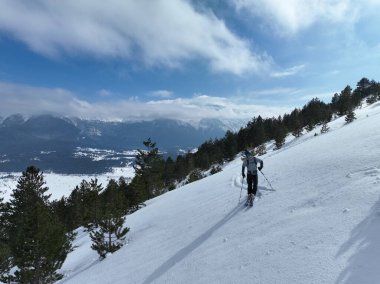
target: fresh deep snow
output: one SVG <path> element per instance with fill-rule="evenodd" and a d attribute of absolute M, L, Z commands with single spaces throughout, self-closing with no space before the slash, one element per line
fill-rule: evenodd
<path fill-rule="evenodd" d="M 276 151 L 268 150 L 267 154 L 261 157 L 264 161 L 264 172 L 276 191 L 272 190 L 262 175 L 259 175 L 259 195 L 251 209 L 243 206 L 246 197 L 245 184 L 240 202 L 238 203 L 241 190 L 241 161 L 239 157 L 225 166 L 222 172 L 180 188 L 149 201 L 146 207 L 128 216 L 126 224 L 130 229 L 127 245 L 100 262 L 96 253 L 89 248 L 91 244 L 87 234 L 80 229 L 75 243 L 78 247 L 69 256 L 61 270 L 66 276 L 59 283 L 268 283 L 379 283 L 380 275 L 380 126 L 380 103 L 356 110 L 357 119 L 352 124 L 345 124 L 344 117 L 331 121 L 329 133 L 319 135 L 319 128 L 297 139 L 289 136 L 283 149 Z"/>

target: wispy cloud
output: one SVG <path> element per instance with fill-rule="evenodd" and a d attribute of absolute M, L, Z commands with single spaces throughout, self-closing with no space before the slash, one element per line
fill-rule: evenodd
<path fill-rule="evenodd" d="M 300 107 L 314 98 L 317 98 L 325 102 L 330 102 L 333 95 L 336 91 L 323 89 L 318 91 L 314 89 L 308 88 L 284 87 L 277 87 L 273 88 L 254 90 L 247 93 L 245 97 L 249 97 L 253 100 L 257 102 L 261 102 L 263 104 L 272 104 L 275 102 L 284 104 L 293 105 L 290 109 L 292 109 L 295 107 Z M 243 102 L 245 98 L 241 97 L 241 101 Z"/>
<path fill-rule="evenodd" d="M 294 66 L 281 71 L 276 71 L 271 73 L 270 76 L 276 78 L 280 78 L 292 76 L 297 74 L 305 68 L 305 65 L 296 65 L 298 66 Z"/>
<path fill-rule="evenodd" d="M 279 0 L 233 0 L 235 7 L 239 10 L 244 10 L 249 12 L 252 16 L 257 17 L 263 20 L 273 29 L 279 34 L 289 36 L 295 35 L 299 32 L 307 29 L 316 23 L 321 22 L 326 22 L 332 24 L 342 23 L 347 24 L 354 23 L 358 18 L 363 6 L 367 5 L 367 1 L 341 0 L 311 0 L 307 1 L 301 0 L 291 0 L 287 1 Z M 375 5 L 378 1 L 374 0 L 370 5 Z"/>
<path fill-rule="evenodd" d="M 267 56 L 253 53 L 247 41 L 241 38 L 228 29 L 222 20 L 218 18 L 210 11 L 200 12 L 193 7 L 190 1 L 184 0 L 158 0 L 154 1 L 146 0 L 111 0 L 107 1 L 77 0 L 54 1 L 46 0 L 27 1 L 19 0 L 1 0 L 0 19 L 0 31 L 25 43 L 31 50 L 49 57 L 74 56 L 82 55 L 100 58 L 108 58 L 132 60 L 137 60 L 149 66 L 164 66 L 174 68 L 189 60 L 205 60 L 213 72 L 226 72 L 239 75 L 248 72 L 261 72 L 268 67 L 269 61 Z"/>
<path fill-rule="evenodd" d="M 173 96 L 173 92 L 166 90 L 156 90 L 158 91 L 154 91 L 149 94 L 153 97 L 164 98 L 169 98 Z"/>
<path fill-rule="evenodd" d="M 276 87 L 274 88 L 264 89 L 252 91 L 251 94 L 253 96 L 260 96 L 264 97 L 271 96 L 275 96 L 292 95 L 299 94 L 303 91 L 301 89 L 289 87 Z"/>
<path fill-rule="evenodd" d="M 110 97 L 112 95 L 111 91 L 104 89 L 100 89 L 102 90 L 99 90 L 97 94 L 99 95 L 97 96 L 104 97 Z"/>
<path fill-rule="evenodd" d="M 246 101 L 242 103 L 230 99 L 197 94 L 190 98 L 163 99 L 144 102 L 133 100 L 129 100 L 90 102 L 84 100 L 78 99 L 76 95 L 69 91 L 61 89 L 38 88 L 36 87 L 0 82 L 0 115 L 5 116 L 16 113 L 28 115 L 45 114 L 51 114 L 67 116 L 73 116 L 91 119 L 98 119 L 114 121 L 126 120 L 133 121 L 161 119 L 175 119 L 190 122 L 199 122 L 200 120 L 209 118 L 227 120 L 232 119 L 249 120 L 254 116 L 260 115 L 266 117 L 282 114 L 289 108 L 250 104 Z"/>

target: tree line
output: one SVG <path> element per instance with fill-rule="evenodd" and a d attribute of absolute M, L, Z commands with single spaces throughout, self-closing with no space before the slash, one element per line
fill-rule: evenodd
<path fill-rule="evenodd" d="M 122 246 L 129 230 L 124 224 L 125 216 L 139 210 L 147 200 L 185 184 L 202 178 L 207 174 L 214 174 L 221 170 L 222 164 L 235 158 L 238 153 L 247 148 L 254 149 L 259 156 L 267 151 L 265 143 L 274 139 L 276 149 L 280 149 L 284 144 L 286 136 L 290 133 L 299 138 L 304 131 L 312 131 L 318 125 L 323 125 L 321 132 L 328 131 L 327 123 L 334 117 L 345 116 L 348 123 L 355 119 L 354 109 L 361 105 L 364 100 L 370 104 L 380 101 L 380 83 L 364 78 L 358 82 L 354 90 L 348 85 L 339 93 L 334 94 L 329 104 L 314 98 L 301 108 L 295 108 L 290 114 L 269 118 L 255 117 L 237 132 L 227 131 L 223 138 L 206 140 L 197 150 L 174 158 L 169 157 L 164 159 L 155 143 L 149 139 L 143 142 L 144 148 L 138 150 L 134 164 L 135 176 L 129 180 L 121 177 L 117 180 L 111 180 L 104 187 L 95 179 L 83 181 L 75 187 L 69 196 L 50 202 L 42 172 L 34 166 L 29 166 L 19 179 L 16 187 L 13 191 L 10 201 L 6 202 L 0 197 L 0 281 L 11 283 L 53 283 L 63 277 L 58 271 L 67 256 L 73 249 L 75 230 L 81 227 L 88 231 L 92 240 L 92 247 L 102 259 Z"/>

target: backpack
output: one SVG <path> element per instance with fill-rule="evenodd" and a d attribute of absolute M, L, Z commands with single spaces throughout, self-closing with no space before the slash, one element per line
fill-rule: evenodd
<path fill-rule="evenodd" d="M 247 157 L 246 160 L 247 172 L 250 172 L 252 174 L 256 174 L 257 172 L 257 162 L 255 157 L 253 156 L 249 156 L 251 157 Z M 251 162 L 252 160 L 253 162 L 253 163 Z"/>

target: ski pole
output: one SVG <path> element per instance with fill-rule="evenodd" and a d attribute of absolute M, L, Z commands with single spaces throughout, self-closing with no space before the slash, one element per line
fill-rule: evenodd
<path fill-rule="evenodd" d="M 259 170 L 260 172 L 264 177 L 270 186 L 273 192 L 274 191 L 275 191 L 271 184 L 267 178 L 261 170 Z"/>
<path fill-rule="evenodd" d="M 243 179 L 242 177 L 242 181 L 241 184 L 242 182 L 241 189 L 239 198 L 238 205 L 240 203 L 241 197 L 243 186 Z"/>

